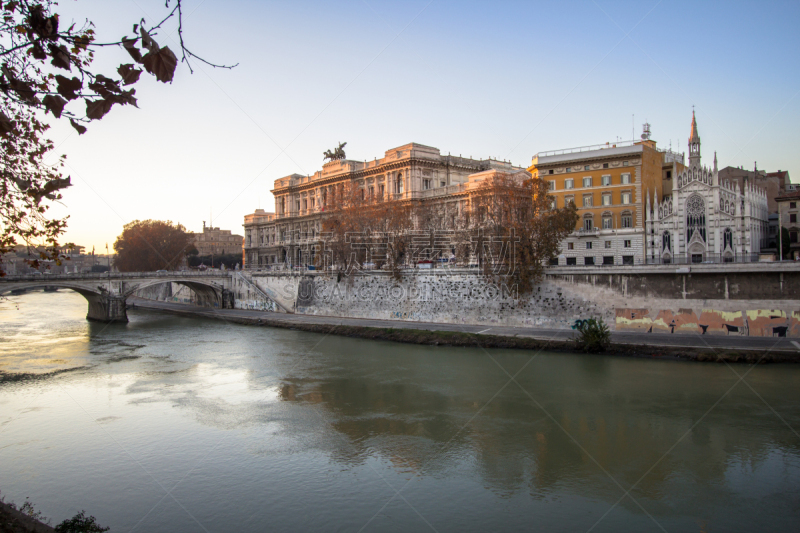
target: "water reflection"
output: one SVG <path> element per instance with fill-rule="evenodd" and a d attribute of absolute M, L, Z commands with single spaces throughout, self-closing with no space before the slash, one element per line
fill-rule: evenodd
<path fill-rule="evenodd" d="M 519 387 L 509 387 L 472 420 L 473 416 L 505 381 L 491 378 L 491 365 L 485 356 L 439 353 L 403 346 L 380 346 L 380 357 L 349 357 L 351 340 L 337 340 L 340 365 L 358 369 L 348 376 L 284 377 L 280 395 L 284 401 L 314 405 L 327 411 L 331 426 L 348 439 L 336 456 L 349 463 L 363 460 L 371 451 L 424 475 L 436 475 L 456 468 L 465 461 L 474 461 L 486 485 L 499 494 L 511 495 L 523 490 L 538 498 L 563 491 L 615 501 L 622 494 L 611 477 L 626 488 L 636 485 L 633 497 L 646 499 L 666 514 L 676 500 L 690 505 L 693 498 L 712 499 L 719 503 L 744 497 L 729 480 L 746 465 L 747 471 L 761 475 L 774 469 L 795 474 L 794 478 L 773 478 L 776 493 L 788 491 L 797 495 L 800 444 L 795 433 L 787 427 L 743 384 L 730 390 L 739 378 L 722 366 L 542 354 L 517 380 L 544 409 L 539 408 Z M 774 367 L 754 370 L 748 381 L 783 409 L 782 414 L 789 424 L 800 425 L 797 401 L 786 404 L 786 396 L 796 397 L 796 378 L 781 380 L 781 374 L 795 369 Z M 463 388 L 439 390 L 440 375 L 431 374 L 429 357 L 441 358 Z M 521 363 L 522 354 L 495 352 L 495 358 L 511 368 Z M 387 366 L 393 369 L 402 364 L 404 379 L 387 381 Z M 636 510 L 631 500 L 622 503 Z"/>

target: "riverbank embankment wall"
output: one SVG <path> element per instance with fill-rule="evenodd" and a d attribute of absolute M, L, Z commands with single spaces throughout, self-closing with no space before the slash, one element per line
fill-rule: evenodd
<path fill-rule="evenodd" d="M 736 265 L 722 268 L 718 265 L 691 267 L 642 267 L 611 269 L 550 269 L 542 282 L 529 294 L 520 294 L 516 286 L 466 270 L 442 269 L 409 272 L 397 279 L 385 272 L 361 272 L 346 276 L 317 273 L 252 272 L 247 274 L 254 284 L 294 302 L 292 311 L 301 314 L 434 322 L 558 328 L 572 328 L 578 321 L 600 317 L 614 329 L 674 334 L 693 333 L 716 335 L 800 336 L 800 265 Z"/>

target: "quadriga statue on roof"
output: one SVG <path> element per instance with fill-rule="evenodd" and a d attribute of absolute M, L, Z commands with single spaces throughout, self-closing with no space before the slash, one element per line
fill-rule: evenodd
<path fill-rule="evenodd" d="M 346 146 L 347 142 L 339 143 L 338 147 L 333 150 L 326 150 L 323 154 L 324 156 L 324 160 L 328 160 L 332 161 L 345 159 L 345 153 L 343 148 Z"/>

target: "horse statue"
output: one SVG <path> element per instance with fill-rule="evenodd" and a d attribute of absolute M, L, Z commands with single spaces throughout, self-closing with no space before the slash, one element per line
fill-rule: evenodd
<path fill-rule="evenodd" d="M 343 148 L 346 146 L 347 142 L 339 143 L 338 147 L 333 150 L 327 150 L 323 153 L 324 157 L 324 160 L 328 160 L 332 161 L 345 159 L 345 153 Z"/>

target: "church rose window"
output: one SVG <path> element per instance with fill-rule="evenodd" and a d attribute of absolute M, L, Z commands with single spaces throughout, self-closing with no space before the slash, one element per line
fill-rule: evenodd
<path fill-rule="evenodd" d="M 703 242 L 706 242 L 706 231 L 705 208 L 705 203 L 699 195 L 693 195 L 688 200 L 686 204 L 686 212 L 687 242 L 693 238 L 695 232 L 698 232 Z"/>

